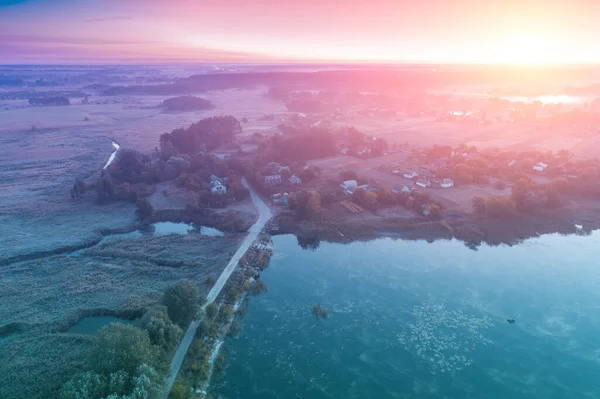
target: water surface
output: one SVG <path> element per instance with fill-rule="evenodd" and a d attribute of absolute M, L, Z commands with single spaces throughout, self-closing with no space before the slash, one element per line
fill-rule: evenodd
<path fill-rule="evenodd" d="M 92 316 L 84 318 L 74 325 L 68 330 L 69 333 L 84 334 L 94 334 L 98 332 L 102 327 L 108 324 L 113 322 L 117 322 L 125 324 L 129 324 L 133 321 L 110 316 Z"/>
<path fill-rule="evenodd" d="M 274 237 L 275 254 L 271 266 L 261 277 L 269 288 L 267 294 L 251 300 L 238 337 L 225 341 L 228 363 L 225 376 L 213 385 L 214 396 L 220 394 L 229 399 L 354 398 L 600 398 L 600 270 L 597 261 L 600 233 L 589 236 L 543 236 L 516 246 L 485 247 L 473 252 L 457 241 L 440 241 L 432 243 L 386 239 L 348 245 L 323 243 L 315 252 L 301 250 L 293 236 Z M 329 312 L 327 320 L 316 320 L 310 310 L 317 301 Z"/>

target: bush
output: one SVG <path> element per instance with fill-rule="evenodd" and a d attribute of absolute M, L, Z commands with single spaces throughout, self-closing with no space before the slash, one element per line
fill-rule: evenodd
<path fill-rule="evenodd" d="M 170 393 L 169 394 L 169 399 L 186 399 L 190 398 L 190 388 L 180 383 L 176 383 L 173 387 Z"/>
<path fill-rule="evenodd" d="M 165 292 L 163 302 L 167 308 L 169 318 L 183 328 L 187 328 L 188 324 L 196 317 L 199 307 L 199 293 L 197 288 L 190 280 L 182 280 L 170 286 Z"/>
<path fill-rule="evenodd" d="M 212 320 L 213 319 L 214 319 L 218 312 L 218 308 L 216 304 L 216 303 L 213 302 L 208 305 L 205 307 L 207 317 Z"/>

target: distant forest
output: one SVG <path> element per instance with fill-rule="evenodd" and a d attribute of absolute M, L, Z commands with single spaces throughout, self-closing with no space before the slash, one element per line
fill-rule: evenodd
<path fill-rule="evenodd" d="M 54 97 L 33 97 L 29 99 L 29 105 L 41 105 L 45 106 L 56 105 L 70 105 L 69 98 L 62 96 L 58 96 Z"/>
<path fill-rule="evenodd" d="M 215 106 L 210 101 L 205 99 L 193 96 L 181 96 L 177 97 L 171 98 L 164 100 L 159 107 L 167 111 L 189 111 L 209 109 L 213 108 Z"/>
<path fill-rule="evenodd" d="M 352 92 L 418 92 L 428 89 L 469 84 L 486 84 L 515 85 L 537 87 L 548 81 L 561 82 L 570 81 L 581 75 L 581 70 L 574 68 L 539 69 L 535 68 L 525 69 L 521 68 L 469 66 L 457 68 L 431 66 L 412 66 L 350 70 L 334 70 L 314 72 L 266 72 L 232 73 L 197 75 L 181 79 L 169 84 L 126 86 L 115 86 L 104 91 L 103 95 L 140 94 L 171 95 L 196 93 L 201 91 L 218 90 L 266 85 L 273 87 L 283 87 L 296 90 L 308 90 L 313 89 Z"/>

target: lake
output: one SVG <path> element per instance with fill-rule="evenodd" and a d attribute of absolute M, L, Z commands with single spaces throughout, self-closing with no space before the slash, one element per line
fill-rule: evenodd
<path fill-rule="evenodd" d="M 349 398 L 600 398 L 600 271 L 597 260 L 600 232 L 588 236 L 549 235 L 529 240 L 518 246 L 483 247 L 474 252 L 457 241 L 439 241 L 429 244 L 422 241 L 396 241 L 387 238 L 364 243 L 358 242 L 347 245 L 324 243 L 314 252 L 302 250 L 293 236 L 274 236 L 275 253 L 270 267 L 260 276 L 269 288 L 267 293 L 251 299 L 238 336 L 225 342 L 227 368 L 224 376 L 212 385 L 213 396 L 222 395 L 228 399 Z M 326 320 L 317 320 L 310 312 L 317 302 L 329 312 Z M 513 325 L 506 319 L 516 319 Z"/>

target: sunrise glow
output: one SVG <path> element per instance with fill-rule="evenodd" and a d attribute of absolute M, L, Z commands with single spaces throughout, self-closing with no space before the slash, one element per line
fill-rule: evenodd
<path fill-rule="evenodd" d="M 356 0 L 343 4 L 332 0 L 299 2 L 290 0 L 272 1 L 185 1 L 140 0 L 126 1 L 107 0 L 99 3 L 64 0 L 13 1 L 0 1 L 0 44 L 3 50 L 2 62 L 112 62 L 116 61 L 143 62 L 183 61 L 190 62 L 273 62 L 406 62 L 506 64 L 527 65 L 593 63 L 600 61 L 600 28 L 597 23 L 600 5 L 589 1 L 520 1 L 492 2 L 477 0 L 450 1 L 442 0 L 373 2 Z"/>

